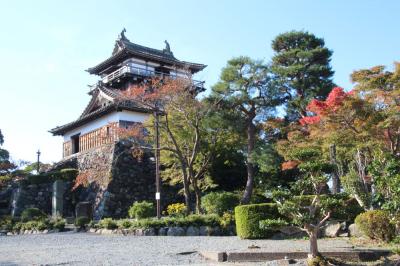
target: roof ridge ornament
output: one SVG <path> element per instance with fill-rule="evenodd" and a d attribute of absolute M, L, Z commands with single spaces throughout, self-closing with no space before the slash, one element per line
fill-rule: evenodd
<path fill-rule="evenodd" d="M 125 42 L 130 42 L 128 38 L 125 35 L 126 30 L 125 27 L 123 29 L 118 36 L 118 38 L 115 43 L 114 49 L 113 50 L 112 55 L 114 55 L 119 52 L 125 48 Z"/>
<path fill-rule="evenodd" d="M 164 41 L 165 45 L 165 48 L 163 50 L 164 53 L 170 54 L 172 55 L 173 54 L 170 48 L 170 45 L 167 40 Z"/>
<path fill-rule="evenodd" d="M 124 41 L 128 41 L 129 43 L 129 39 L 125 36 L 126 28 L 124 27 L 120 34 L 119 33 L 118 39 Z"/>

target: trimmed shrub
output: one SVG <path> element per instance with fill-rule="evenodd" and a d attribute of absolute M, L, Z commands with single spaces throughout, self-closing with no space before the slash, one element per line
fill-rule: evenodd
<path fill-rule="evenodd" d="M 195 215 L 191 215 L 183 217 L 168 217 L 161 219 L 152 219 L 154 218 L 147 219 L 143 219 L 136 221 L 132 222 L 132 227 L 137 228 L 155 228 L 175 226 L 179 226 L 183 227 L 190 226 L 220 226 L 220 218 L 216 215 L 199 215 L 193 214 Z"/>
<path fill-rule="evenodd" d="M 167 211 L 168 215 L 173 216 L 184 216 L 186 213 L 186 205 L 183 203 L 175 203 L 167 206 Z"/>
<path fill-rule="evenodd" d="M 116 229 L 118 226 L 116 222 L 117 221 L 115 221 L 111 218 L 105 218 L 101 220 L 100 219 L 99 226 L 100 228 L 109 229 Z"/>
<path fill-rule="evenodd" d="M 119 221 L 118 222 L 118 228 L 125 229 L 126 229 L 130 228 L 133 224 L 130 220 L 126 219 L 124 219 Z"/>
<path fill-rule="evenodd" d="M 52 221 L 52 226 L 54 229 L 58 229 L 59 231 L 63 231 L 65 227 L 66 222 L 65 221 L 64 219 L 58 218 Z"/>
<path fill-rule="evenodd" d="M 77 226 L 81 228 L 82 228 L 89 224 L 90 223 L 90 219 L 88 217 L 82 216 L 81 217 L 77 217 L 75 220 L 75 226 Z"/>
<path fill-rule="evenodd" d="M 319 196 L 321 200 L 334 198 L 342 200 L 344 204 L 341 204 L 333 209 L 330 219 L 344 221 L 353 222 L 358 215 L 364 211 L 355 198 L 351 198 L 346 194 L 342 193 L 340 194 L 324 194 Z M 301 198 L 305 205 L 310 204 L 316 195 L 303 195 L 301 196 L 295 196 L 295 198 Z"/>
<path fill-rule="evenodd" d="M 238 195 L 231 192 L 211 192 L 202 197 L 201 202 L 202 207 L 206 212 L 208 214 L 217 214 L 221 216 L 224 212 L 233 211 L 236 206 L 239 205 L 239 197 Z"/>
<path fill-rule="evenodd" d="M 236 228 L 237 234 L 240 238 L 245 239 L 251 239 L 266 238 L 272 235 L 273 231 L 271 230 L 265 230 L 260 228 L 260 221 L 267 219 L 276 219 L 280 218 L 279 212 L 276 204 L 272 203 L 266 203 L 262 204 L 243 205 L 235 207 L 235 214 Z"/>
<path fill-rule="evenodd" d="M 143 201 L 141 202 L 135 202 L 130 208 L 128 212 L 130 218 L 142 219 L 145 218 L 153 217 L 154 215 L 155 210 L 152 202 Z"/>
<path fill-rule="evenodd" d="M 12 229 L 13 225 L 13 221 L 11 216 L 2 216 L 4 217 L 0 217 L 0 230 L 7 230 L 7 231 Z"/>
<path fill-rule="evenodd" d="M 356 225 L 360 228 L 360 230 L 372 239 L 382 240 L 388 242 L 394 238 L 395 232 L 395 228 L 390 219 L 389 212 L 382 210 L 372 210 L 365 212 L 358 215 L 355 220 Z"/>
<path fill-rule="evenodd" d="M 46 229 L 49 228 L 49 224 L 44 221 L 33 221 L 33 220 L 25 223 L 21 223 L 21 228 L 19 229 L 26 230 L 39 230 L 41 231 Z"/>
<path fill-rule="evenodd" d="M 12 228 L 12 229 L 14 232 L 18 232 L 22 229 L 23 225 L 23 224 L 22 222 L 18 222 L 14 224 Z"/>
<path fill-rule="evenodd" d="M 230 212 L 224 212 L 220 219 L 220 224 L 222 228 L 227 228 L 229 226 L 234 224 L 235 223 L 235 219 L 234 214 L 233 214 Z"/>
<path fill-rule="evenodd" d="M 21 214 L 21 221 L 24 222 L 41 220 L 46 218 L 46 214 L 37 208 L 26 208 Z"/>

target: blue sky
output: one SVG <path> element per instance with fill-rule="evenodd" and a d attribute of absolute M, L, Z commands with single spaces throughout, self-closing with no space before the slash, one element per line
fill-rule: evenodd
<path fill-rule="evenodd" d="M 72 1 L 3 1 L 1 3 L 0 30 L 0 127 L 5 137 L 5 148 L 9 150 L 14 159 L 35 160 L 36 150 L 40 148 L 43 160 L 47 162 L 58 161 L 61 157 L 61 138 L 52 136 L 47 131 L 55 126 L 64 124 L 77 118 L 89 100 L 87 85 L 95 83 L 97 78 L 83 71 L 110 56 L 116 37 L 124 26 L 127 30 L 126 36 L 133 42 L 159 49 L 164 47 L 163 40 L 168 40 L 177 59 L 207 64 L 209 66 L 195 78 L 203 79 L 209 87 L 217 81 L 221 69 L 231 57 L 244 55 L 268 61 L 273 54 L 270 45 L 273 38 L 280 33 L 292 30 L 307 30 L 325 39 L 326 46 L 333 50 L 332 65 L 335 71 L 334 82 L 347 89 L 351 88 L 349 76 L 353 70 L 370 67 L 378 64 L 391 66 L 394 60 L 399 60 L 400 36 L 398 26 L 398 15 L 400 11 L 400 1 L 344 0 L 328 1 L 324 0 L 304 1 L 300 0 L 284 1 L 250 1 L 218 0 L 197 1 L 191 0 L 147 1 Z"/>

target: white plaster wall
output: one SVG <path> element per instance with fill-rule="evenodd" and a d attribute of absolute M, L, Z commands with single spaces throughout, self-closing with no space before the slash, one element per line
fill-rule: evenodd
<path fill-rule="evenodd" d="M 114 112 L 99 118 L 88 123 L 84 125 L 70 131 L 64 134 L 64 142 L 70 140 L 71 136 L 75 135 L 80 133 L 82 135 L 99 128 L 105 126 L 110 123 L 115 122 L 122 120 L 134 122 L 138 122 L 143 123 L 149 116 L 149 114 L 142 113 L 123 110 L 124 111 L 118 112 Z"/>

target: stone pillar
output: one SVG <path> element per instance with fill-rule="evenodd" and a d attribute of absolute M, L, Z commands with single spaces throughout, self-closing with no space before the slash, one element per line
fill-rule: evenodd
<path fill-rule="evenodd" d="M 64 181 L 60 180 L 56 180 L 53 184 L 52 206 L 52 216 L 54 217 L 63 215 L 63 204 L 65 188 L 65 184 Z"/>

